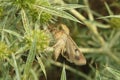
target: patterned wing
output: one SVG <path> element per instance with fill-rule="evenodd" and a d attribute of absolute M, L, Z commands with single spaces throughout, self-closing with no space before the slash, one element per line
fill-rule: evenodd
<path fill-rule="evenodd" d="M 85 65 L 86 64 L 86 60 L 84 56 L 80 51 L 77 45 L 76 44 L 69 35 L 68 36 L 65 47 L 66 47 L 66 53 L 63 53 L 63 56 L 69 61 L 76 64 L 77 65 Z"/>

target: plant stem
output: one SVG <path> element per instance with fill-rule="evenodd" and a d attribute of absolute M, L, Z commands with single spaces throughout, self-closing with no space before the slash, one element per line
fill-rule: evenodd
<path fill-rule="evenodd" d="M 110 42 L 109 46 L 110 48 L 116 44 L 116 43 L 119 39 L 120 35 L 120 31 L 118 31 L 115 35 Z"/>
<path fill-rule="evenodd" d="M 103 49 L 101 48 L 79 48 L 81 52 L 86 53 L 103 53 Z"/>
<path fill-rule="evenodd" d="M 86 53 L 103 53 L 103 49 L 101 48 L 79 48 L 81 52 Z M 53 47 L 48 47 L 46 50 L 46 51 L 51 52 L 55 51 L 54 50 Z"/>
<path fill-rule="evenodd" d="M 64 64 L 66 69 L 78 75 L 83 77 L 87 80 L 92 80 L 92 79 L 83 73 L 69 66 L 65 64 Z M 59 67 L 63 67 L 63 64 L 58 62 L 52 61 L 54 60 L 49 60 L 52 64 Z"/>
<path fill-rule="evenodd" d="M 102 38 L 98 32 L 98 31 L 95 24 L 93 24 L 88 21 L 87 20 L 84 16 L 83 16 L 77 11 L 73 9 L 69 11 L 71 12 L 71 13 L 76 16 L 79 20 L 83 21 L 86 26 L 91 30 L 97 39 L 98 39 L 102 46 L 103 46 L 105 42 L 103 38 Z"/>
<path fill-rule="evenodd" d="M 105 41 L 104 40 L 100 35 L 98 32 L 97 28 L 95 24 L 93 24 L 89 21 L 81 14 L 76 10 L 74 9 L 70 9 L 72 10 L 69 10 L 72 14 L 85 24 L 91 31 L 91 33 L 92 31 L 95 36 L 99 41 L 102 47 L 103 46 L 104 46 Z M 91 14 L 90 10 L 88 10 L 90 19 L 93 20 L 92 13 Z M 59 1 L 60 4 L 63 5 L 65 4 L 63 0 Z M 85 2 L 87 2 L 86 0 Z"/>
<path fill-rule="evenodd" d="M 107 51 L 109 52 L 106 52 L 111 58 L 119 64 L 120 64 L 120 60 L 116 55 L 115 57 L 115 53 L 114 55 L 111 51 Z"/>

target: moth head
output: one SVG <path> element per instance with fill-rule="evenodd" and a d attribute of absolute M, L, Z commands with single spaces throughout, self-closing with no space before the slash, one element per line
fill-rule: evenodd
<path fill-rule="evenodd" d="M 69 35 L 69 31 L 70 32 L 68 28 L 65 24 L 60 24 L 61 27 L 64 32 L 68 35 Z"/>

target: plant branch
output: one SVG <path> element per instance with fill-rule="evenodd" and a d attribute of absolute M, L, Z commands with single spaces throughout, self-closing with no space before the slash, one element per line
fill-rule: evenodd
<path fill-rule="evenodd" d="M 92 80 L 92 79 L 83 73 L 79 71 L 78 73 L 78 70 L 75 69 L 65 64 L 64 64 L 66 69 L 78 75 L 83 77 L 87 80 Z M 63 64 L 58 62 L 52 61 L 54 60 L 49 60 L 52 64 L 59 67 L 63 67 Z"/>
<path fill-rule="evenodd" d="M 70 10 L 69 10 L 72 14 L 85 24 L 93 33 L 97 39 L 98 39 L 102 46 L 103 46 L 105 42 L 103 38 L 102 38 L 98 32 L 97 28 L 95 24 L 93 24 L 89 21 L 81 14 L 76 10 L 74 9 Z M 89 13 L 91 20 L 92 20 L 94 19 L 90 16 L 92 16 L 92 13 L 91 15 L 89 10 Z M 65 3 L 61 0 L 61 2 L 60 3 L 64 5 Z"/>
<path fill-rule="evenodd" d="M 115 45 L 118 40 L 119 40 L 120 35 L 120 31 L 118 31 L 115 35 L 110 42 L 109 46 L 110 48 L 114 45 Z"/>
<path fill-rule="evenodd" d="M 111 58 L 119 64 L 120 64 L 120 60 L 116 55 L 115 57 L 115 53 L 114 55 L 111 51 L 107 51 L 109 52 L 106 52 Z"/>
<path fill-rule="evenodd" d="M 74 15 L 80 20 L 84 22 L 84 23 L 93 33 L 100 42 L 102 46 L 103 46 L 105 42 L 103 38 L 102 38 L 98 32 L 98 31 L 95 24 L 93 24 L 88 21 L 87 20 L 84 16 L 81 15 L 83 14 L 81 14 L 77 11 L 73 9 L 74 10 L 70 10 L 70 12 Z"/>
<path fill-rule="evenodd" d="M 101 48 L 79 48 L 81 52 L 86 53 L 103 53 L 103 49 Z"/>
<path fill-rule="evenodd" d="M 79 48 L 82 53 L 103 53 L 103 49 L 101 48 Z M 53 47 L 49 47 L 44 51 L 53 52 L 54 51 Z"/>

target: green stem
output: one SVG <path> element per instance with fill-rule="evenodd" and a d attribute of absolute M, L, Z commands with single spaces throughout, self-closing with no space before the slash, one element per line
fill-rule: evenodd
<path fill-rule="evenodd" d="M 81 52 L 86 53 L 103 53 L 103 49 L 101 48 L 79 48 Z M 54 50 L 53 47 L 50 47 L 46 49 L 46 51 L 51 52 L 55 51 Z"/>
<path fill-rule="evenodd" d="M 84 22 L 84 23 L 93 33 L 100 42 L 102 46 L 103 46 L 105 42 L 103 38 L 102 38 L 98 32 L 98 31 L 95 24 L 93 24 L 88 21 L 87 20 L 84 16 L 77 11 L 73 9 L 69 11 L 80 20 L 83 22 Z"/>
<path fill-rule="evenodd" d="M 70 12 L 75 16 L 87 26 L 93 33 L 99 41 L 101 44 L 103 46 L 105 42 L 103 38 L 102 38 L 98 32 L 97 28 L 95 24 L 93 24 L 87 20 L 84 16 L 74 9 L 70 10 Z M 93 19 L 93 17 L 91 12 L 89 11 L 91 10 L 88 10 L 89 14 L 89 17 L 92 21 Z M 58 2 L 63 5 L 64 4 L 65 4 L 62 0 Z M 86 4 L 88 2 L 85 0 Z"/>
<path fill-rule="evenodd" d="M 79 48 L 81 52 L 86 53 L 103 53 L 103 49 L 101 48 Z"/>
<path fill-rule="evenodd" d="M 109 46 L 110 48 L 114 45 L 115 45 L 118 40 L 119 40 L 120 35 L 120 31 L 118 31 L 115 35 L 110 42 Z"/>
<path fill-rule="evenodd" d="M 111 58 L 119 64 L 120 64 L 120 60 L 116 55 L 115 57 L 115 53 L 114 55 L 111 51 L 107 51 L 109 52 L 106 52 Z"/>
<path fill-rule="evenodd" d="M 83 73 L 69 66 L 65 64 L 64 64 L 66 69 L 78 75 L 83 77 L 87 80 L 94 80 L 92 79 Z M 63 67 L 63 64 L 58 62 L 52 61 L 54 60 L 49 60 L 50 62 L 56 66 L 61 67 Z"/>

